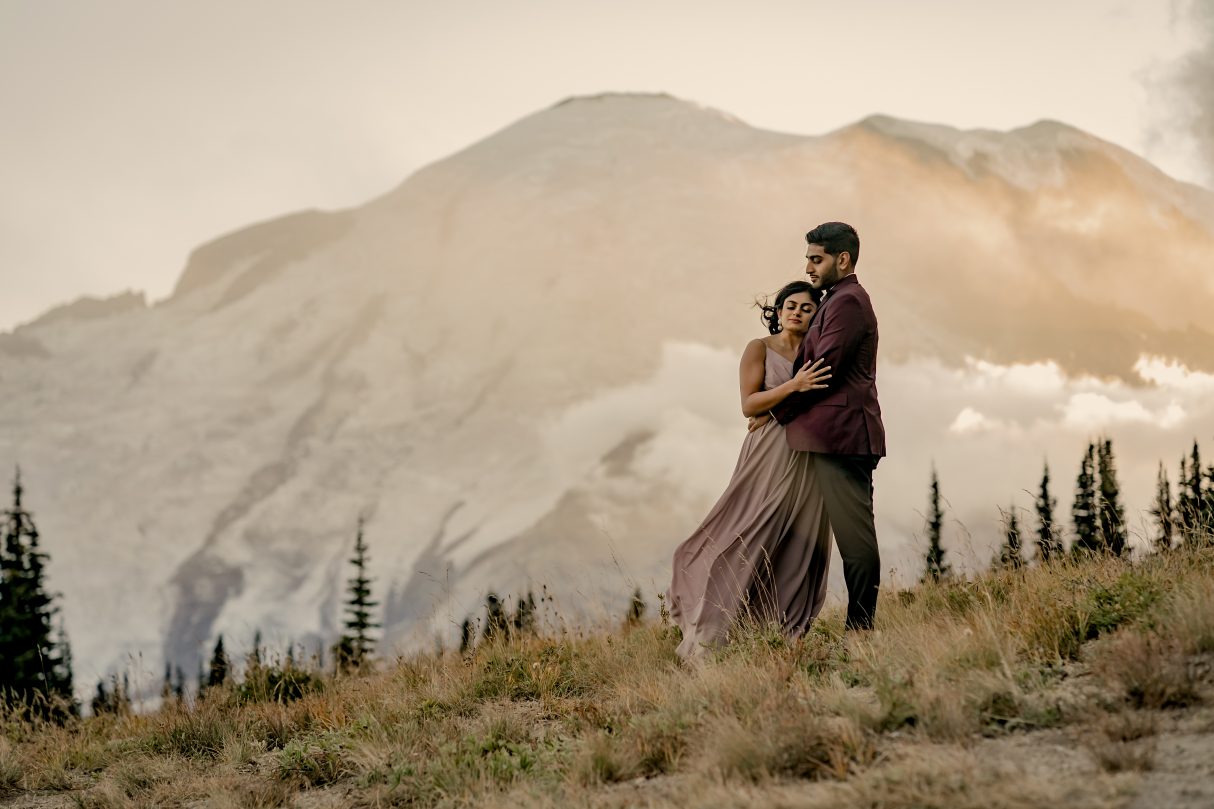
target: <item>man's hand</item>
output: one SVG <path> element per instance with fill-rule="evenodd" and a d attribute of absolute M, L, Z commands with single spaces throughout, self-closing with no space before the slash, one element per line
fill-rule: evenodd
<path fill-rule="evenodd" d="M 748 421 L 748 433 L 756 430 L 762 427 L 772 420 L 772 417 L 768 412 L 757 416 L 750 417 Z"/>
<path fill-rule="evenodd" d="M 795 392 L 805 392 L 824 389 L 828 387 L 825 382 L 831 378 L 831 367 L 824 365 L 824 359 L 820 358 L 810 365 L 803 366 L 793 378 L 792 382 Z"/>

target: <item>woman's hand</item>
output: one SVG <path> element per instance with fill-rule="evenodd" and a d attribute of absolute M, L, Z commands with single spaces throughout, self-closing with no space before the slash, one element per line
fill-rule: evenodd
<path fill-rule="evenodd" d="M 790 381 L 794 392 L 805 392 L 827 388 L 825 381 L 831 378 L 831 366 L 823 366 L 824 359 L 819 359 L 810 365 L 802 367 Z"/>
<path fill-rule="evenodd" d="M 772 416 L 768 413 L 764 413 L 757 416 L 750 417 L 748 421 L 748 432 L 753 432 L 762 427 L 772 420 Z"/>

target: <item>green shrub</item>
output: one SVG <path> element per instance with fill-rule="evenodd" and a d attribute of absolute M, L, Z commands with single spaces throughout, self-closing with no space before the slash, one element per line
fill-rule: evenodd
<path fill-rule="evenodd" d="M 1147 616 L 1160 601 L 1163 594 L 1161 586 L 1155 581 L 1133 570 L 1126 570 L 1110 585 L 1093 587 L 1088 598 L 1089 611 L 1084 639 L 1089 640 Z"/>
<path fill-rule="evenodd" d="M 319 786 L 331 783 L 353 773 L 347 763 L 348 745 L 344 737 L 335 733 L 325 733 L 291 741 L 283 748 L 278 757 L 278 776 L 284 780 L 300 780 L 311 786 Z"/>
<path fill-rule="evenodd" d="M 323 691 L 323 683 L 320 677 L 306 670 L 291 665 L 283 666 L 272 665 L 251 667 L 235 692 L 236 700 L 241 703 L 254 702 L 276 702 L 284 704 L 299 699 L 308 694 Z"/>

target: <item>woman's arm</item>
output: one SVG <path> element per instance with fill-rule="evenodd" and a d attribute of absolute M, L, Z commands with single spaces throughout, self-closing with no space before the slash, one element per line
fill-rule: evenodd
<path fill-rule="evenodd" d="M 792 379 L 770 390 L 762 390 L 765 374 L 766 345 L 760 338 L 748 343 L 741 360 L 739 374 L 742 414 L 749 417 L 765 413 L 794 393 L 825 388 L 824 382 L 831 378 L 830 367 L 824 367 L 821 360 L 800 369 Z"/>

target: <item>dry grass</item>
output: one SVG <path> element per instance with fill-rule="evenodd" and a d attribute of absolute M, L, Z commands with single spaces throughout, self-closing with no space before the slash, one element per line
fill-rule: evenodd
<path fill-rule="evenodd" d="M 1090 732 L 1084 735 L 1084 742 L 1100 766 L 1107 772 L 1148 771 L 1154 769 L 1155 757 L 1154 737 L 1157 733 L 1159 724 L 1156 715 L 1146 712 L 1110 713 L 1094 722 Z"/>
<path fill-rule="evenodd" d="M 924 586 L 903 594 L 883 594 L 877 633 L 844 637 L 839 614 L 825 615 L 806 638 L 791 644 L 767 627 L 749 627 L 704 663 L 683 667 L 674 655 L 677 632 L 666 626 L 524 638 L 487 646 L 470 655 L 424 655 L 356 677 L 317 680 L 280 702 L 271 688 L 218 690 L 196 705 L 169 707 L 153 714 L 89 719 L 58 727 L 5 720 L 0 728 L 0 796 L 36 790 L 60 793 L 82 806 L 175 805 L 278 806 L 312 790 L 336 790 L 353 805 L 688 806 L 961 806 L 1100 805 L 1115 782 L 1025 774 L 1013 762 L 980 760 L 972 747 L 1044 728 L 1065 728 L 1084 744 L 1107 778 L 1129 777 L 1152 766 L 1154 728 L 1146 711 L 1191 706 L 1209 685 L 1201 662 L 1214 648 L 1214 551 L 1185 551 L 1139 561 L 1099 559 Z"/>

